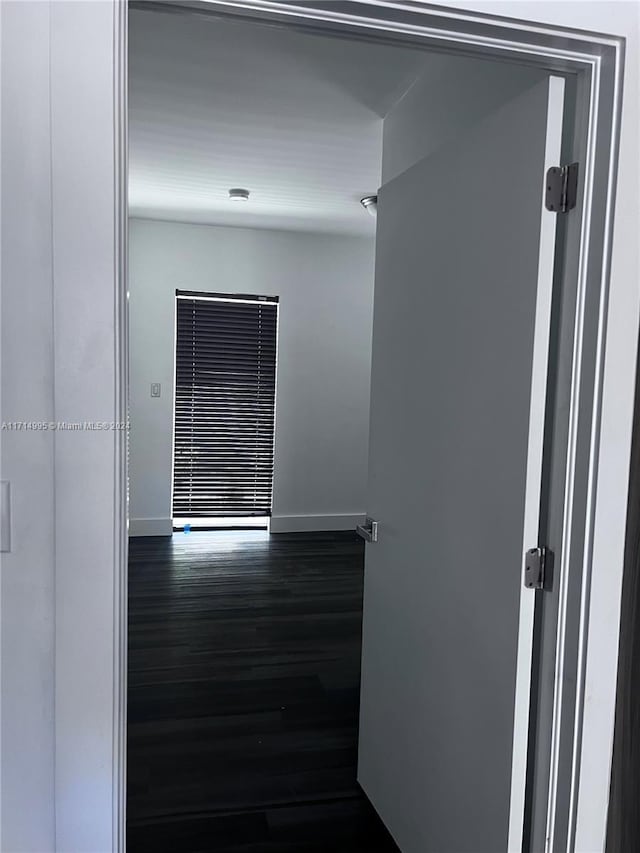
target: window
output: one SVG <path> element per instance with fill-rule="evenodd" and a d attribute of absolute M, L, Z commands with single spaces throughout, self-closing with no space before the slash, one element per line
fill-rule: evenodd
<path fill-rule="evenodd" d="M 218 519 L 267 517 L 271 514 L 272 492 L 276 366 L 277 298 L 204 294 L 176 291 L 176 344 L 173 509 L 174 523 L 215 524 Z"/>

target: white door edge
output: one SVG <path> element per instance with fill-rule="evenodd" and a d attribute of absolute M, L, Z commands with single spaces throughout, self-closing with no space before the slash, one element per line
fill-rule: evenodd
<path fill-rule="evenodd" d="M 523 537 L 518 641 L 514 717 L 508 848 L 509 853 L 521 853 L 523 840 L 530 719 L 531 679 L 533 657 L 535 592 L 524 587 L 524 554 L 528 548 L 538 547 L 541 489 L 552 297 L 557 214 L 547 211 L 544 205 L 544 186 L 547 169 L 560 164 L 565 82 L 563 78 L 551 76 L 548 82 L 548 100 L 545 163 L 541 181 L 541 216 L 534 344 L 533 351 Z"/>

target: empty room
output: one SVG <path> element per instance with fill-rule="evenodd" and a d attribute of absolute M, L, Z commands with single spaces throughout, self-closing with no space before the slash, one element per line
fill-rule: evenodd
<path fill-rule="evenodd" d="M 563 459 L 543 456 L 544 431 L 552 429 L 558 447 L 567 440 L 567 410 L 555 406 L 548 382 L 562 398 L 569 352 L 557 344 L 558 312 L 570 318 L 575 291 L 553 283 L 556 222 L 575 203 L 578 175 L 558 167 L 573 138 L 574 80 L 534 67 L 427 50 L 416 45 L 141 3 L 129 13 L 129 491 L 127 836 L 129 850 L 411 853 L 494 853 L 546 828 L 524 812 L 534 773 L 522 757 L 538 751 L 542 767 L 551 748 L 544 734 L 531 743 L 529 708 L 552 700 L 530 686 L 534 636 L 522 631 L 542 579 L 541 508 L 558 499 Z M 495 190 L 496 176 L 506 174 L 518 206 L 508 208 Z M 476 551 L 489 554 L 490 583 L 479 583 Z M 529 585 L 521 583 L 523 553 L 528 550 Z"/>

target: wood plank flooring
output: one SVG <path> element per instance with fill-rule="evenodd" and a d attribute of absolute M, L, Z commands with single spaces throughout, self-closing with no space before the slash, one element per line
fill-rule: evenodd
<path fill-rule="evenodd" d="M 294 534 L 269 535 L 262 531 L 226 531 L 131 539 L 129 567 L 128 802 L 128 853 L 209 853 L 394 853 L 398 850 L 356 783 L 357 730 L 364 544 L 352 533 Z"/>

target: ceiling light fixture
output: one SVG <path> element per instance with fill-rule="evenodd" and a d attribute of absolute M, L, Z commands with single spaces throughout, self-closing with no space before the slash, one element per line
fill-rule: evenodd
<path fill-rule="evenodd" d="M 378 199 L 377 195 L 373 195 L 364 197 L 359 201 L 364 208 L 371 216 L 376 217 L 377 211 L 377 203 Z"/>
<path fill-rule="evenodd" d="M 250 194 L 249 190 L 242 188 L 233 188 L 228 190 L 229 199 L 238 201 L 240 200 L 245 201 L 249 200 L 249 196 Z"/>

